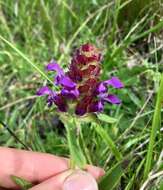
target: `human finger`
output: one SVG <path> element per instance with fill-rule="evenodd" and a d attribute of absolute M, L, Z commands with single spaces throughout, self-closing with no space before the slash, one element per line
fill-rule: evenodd
<path fill-rule="evenodd" d="M 1 165 L 0 174 L 0 178 L 1 186 L 7 188 L 14 188 L 16 187 L 12 180 L 10 176 L 13 175 L 24 178 L 32 183 L 36 184 L 41 182 L 49 178 L 69 169 L 69 160 L 65 158 L 56 156 L 49 154 L 35 152 L 20 150 L 9 148 L 0 148 L 0 161 Z M 87 167 L 86 165 L 86 170 L 90 173 L 97 179 L 104 174 L 104 171 L 100 168 L 88 165 Z"/>
<path fill-rule="evenodd" d="M 92 175 L 87 172 L 86 172 L 79 170 L 73 170 L 75 171 L 70 170 L 63 173 L 53 177 L 30 189 L 31 190 L 55 190 L 53 189 L 58 190 L 98 190 L 98 188 L 97 183 L 95 179 Z"/>

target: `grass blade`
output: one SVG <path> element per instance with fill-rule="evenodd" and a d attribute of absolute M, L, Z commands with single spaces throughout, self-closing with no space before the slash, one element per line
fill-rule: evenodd
<path fill-rule="evenodd" d="M 163 75 L 162 73 L 161 79 L 160 86 L 158 91 L 156 104 L 154 114 L 152 123 L 152 127 L 150 136 L 150 140 L 148 148 L 147 156 L 146 161 L 144 172 L 144 181 L 147 178 L 149 173 L 151 169 L 152 160 L 153 152 L 154 145 L 157 132 L 158 128 L 160 125 L 161 114 L 161 110 L 163 98 Z"/>
<path fill-rule="evenodd" d="M 137 168 L 135 172 L 131 178 L 129 182 L 125 188 L 125 190 L 129 190 L 133 189 L 133 185 L 135 181 L 136 177 L 138 177 L 139 174 L 143 166 L 144 166 L 145 158 L 141 161 L 141 162 Z"/>
<path fill-rule="evenodd" d="M 2 36 L 0 34 L 0 39 L 4 42 L 9 46 L 23 58 L 23 59 L 27 61 L 27 63 L 28 63 L 36 70 L 46 79 L 51 83 L 54 84 L 52 80 L 39 68 L 24 54 L 10 42 Z"/>
<path fill-rule="evenodd" d="M 122 160 L 122 156 L 115 144 L 109 135 L 110 134 L 107 134 L 105 130 L 103 128 L 96 124 L 95 127 L 96 132 L 97 132 L 106 143 L 111 150 L 113 154 L 117 160 L 117 161 L 121 161 Z"/>
<path fill-rule="evenodd" d="M 151 33 L 152 33 L 156 32 L 163 28 L 163 20 L 161 21 L 157 24 L 148 30 L 144 32 L 132 39 L 132 43 L 133 42 L 146 36 L 150 34 Z"/>

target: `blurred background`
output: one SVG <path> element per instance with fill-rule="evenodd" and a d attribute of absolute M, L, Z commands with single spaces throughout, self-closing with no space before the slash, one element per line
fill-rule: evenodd
<path fill-rule="evenodd" d="M 123 103 L 121 106 L 117 106 L 107 105 L 105 111 L 106 114 L 117 119 L 117 123 L 103 123 L 106 134 L 109 134 L 124 157 L 137 148 L 138 159 L 133 159 L 133 165 L 128 169 L 125 177 L 117 183 L 116 189 L 132 189 L 136 190 L 140 188 L 140 181 L 142 180 L 143 170 L 150 134 L 152 117 L 154 112 L 156 96 L 163 67 L 163 0 L 27 0 L 0 0 L 0 120 L 6 123 L 23 142 L 37 151 L 48 152 L 64 156 L 68 156 L 69 154 L 65 136 L 65 130 L 63 125 L 58 119 L 55 113 L 55 108 L 48 110 L 45 99 L 35 96 L 37 89 L 47 82 L 30 63 L 34 64 L 38 68 L 44 71 L 44 66 L 53 58 L 59 62 L 65 68 L 70 62 L 71 56 L 75 48 L 86 42 L 94 43 L 102 52 L 103 56 L 103 71 L 102 78 L 105 79 L 112 75 L 118 76 L 125 83 L 125 88 L 117 92 Z M 92 163 L 100 166 L 108 170 L 117 163 L 106 142 L 96 133 L 91 125 L 83 126 L 83 145 L 88 163 Z M 22 146 L 15 139 L 2 125 L 0 128 L 0 145 L 5 146 L 21 148 Z M 160 157 L 163 147 L 163 128 L 160 128 L 156 137 L 153 164 L 154 169 Z M 162 187 L 161 184 L 162 179 L 160 175 L 157 180 L 153 180 L 149 189 L 158 189 Z M 157 169 L 163 168 L 163 163 Z"/>

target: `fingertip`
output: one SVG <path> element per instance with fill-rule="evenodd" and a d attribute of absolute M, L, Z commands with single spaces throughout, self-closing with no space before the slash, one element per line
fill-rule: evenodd
<path fill-rule="evenodd" d="M 93 174 L 93 177 L 97 180 L 103 176 L 105 175 L 105 173 L 104 169 L 100 168 L 101 167 L 91 166 L 90 165 L 86 167 L 88 168 L 86 169 L 92 176 Z"/>
<path fill-rule="evenodd" d="M 101 168 L 99 168 L 99 177 L 101 177 L 105 175 L 105 170 Z"/>

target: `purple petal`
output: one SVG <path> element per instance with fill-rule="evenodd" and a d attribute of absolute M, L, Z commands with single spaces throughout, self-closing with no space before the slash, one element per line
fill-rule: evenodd
<path fill-rule="evenodd" d="M 47 70 L 50 71 L 55 71 L 58 73 L 56 74 L 60 76 L 64 75 L 64 71 L 63 70 L 55 60 L 51 60 L 50 62 L 46 67 Z"/>
<path fill-rule="evenodd" d="M 121 102 L 121 101 L 116 95 L 110 94 L 101 100 L 114 104 L 120 104 Z"/>
<path fill-rule="evenodd" d="M 45 95 L 49 95 L 53 92 L 46 86 L 41 87 L 39 90 L 38 90 L 36 94 L 39 96 Z"/>
<path fill-rule="evenodd" d="M 72 90 L 62 89 L 61 94 L 65 97 L 69 98 L 74 99 L 78 97 L 79 97 L 79 91 L 76 89 Z"/>
<path fill-rule="evenodd" d="M 98 96 L 98 98 L 103 99 L 107 97 L 108 95 L 108 93 L 100 93 Z"/>
<path fill-rule="evenodd" d="M 57 82 L 65 88 L 70 89 L 74 89 L 76 87 L 76 83 L 71 80 L 68 76 L 63 76 L 65 77 L 59 78 L 61 79 Z"/>
<path fill-rule="evenodd" d="M 123 88 L 124 86 L 122 82 L 116 77 L 113 77 L 109 80 L 107 80 L 103 82 L 104 84 L 114 86 L 112 87 L 119 88 Z"/>
<path fill-rule="evenodd" d="M 99 83 L 99 85 L 97 87 L 96 91 L 99 95 L 99 93 L 103 93 L 107 92 L 107 88 L 105 84 L 103 83 L 105 82 L 103 82 Z"/>
<path fill-rule="evenodd" d="M 97 101 L 93 103 L 89 106 L 89 111 L 92 112 L 102 112 L 104 108 L 104 103 L 103 105 L 102 101 Z"/>

